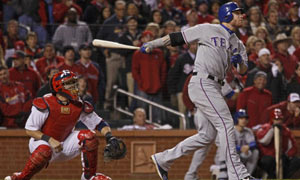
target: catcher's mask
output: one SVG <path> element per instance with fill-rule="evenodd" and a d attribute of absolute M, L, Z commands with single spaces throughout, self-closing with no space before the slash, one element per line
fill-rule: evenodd
<path fill-rule="evenodd" d="M 69 99 L 70 100 L 77 100 L 78 98 L 78 83 L 76 74 L 68 70 L 64 70 L 54 75 L 51 79 L 49 83 L 50 83 L 51 90 L 55 93 L 57 93 Z"/>

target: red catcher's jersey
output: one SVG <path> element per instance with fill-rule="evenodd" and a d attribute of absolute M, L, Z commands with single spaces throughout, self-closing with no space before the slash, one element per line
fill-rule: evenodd
<path fill-rule="evenodd" d="M 41 105 L 45 103 L 49 112 L 48 118 L 46 119 L 45 123 L 42 128 L 42 132 L 47 135 L 52 137 L 57 140 L 61 142 L 63 142 L 72 131 L 76 124 L 79 118 L 81 113 L 83 110 L 84 105 L 82 102 L 76 101 L 71 101 L 68 105 L 64 105 L 60 104 L 57 98 L 51 94 L 47 95 L 46 95 L 42 98 L 38 98 L 34 100 L 33 104 L 39 109 L 40 109 Z"/>

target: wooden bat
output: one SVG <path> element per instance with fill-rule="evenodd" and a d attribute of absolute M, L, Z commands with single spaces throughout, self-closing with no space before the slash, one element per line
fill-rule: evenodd
<path fill-rule="evenodd" d="M 281 133 L 279 127 L 275 126 L 274 129 L 274 143 L 275 149 L 276 165 L 276 175 L 277 179 L 282 179 L 283 177 L 282 165 L 281 150 L 282 149 L 281 146 Z"/>
<path fill-rule="evenodd" d="M 102 40 L 98 39 L 94 39 L 92 43 L 94 46 L 99 47 L 107 48 L 122 49 L 127 49 L 138 50 L 141 48 L 139 47 L 128 45 L 123 44 L 111 41 Z"/>

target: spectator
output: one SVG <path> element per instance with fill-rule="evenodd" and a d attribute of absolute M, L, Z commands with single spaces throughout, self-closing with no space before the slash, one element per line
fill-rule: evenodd
<path fill-rule="evenodd" d="M 139 10 L 139 14 L 143 17 L 150 17 L 151 12 L 153 9 L 152 10 L 150 5 L 149 5 L 151 0 L 129 0 L 129 3 L 134 3 L 138 10 Z"/>
<path fill-rule="evenodd" d="M 196 25 L 198 22 L 198 18 L 197 11 L 195 9 L 191 9 L 187 11 L 186 14 L 187 24 L 181 27 L 181 31 L 183 31 L 183 30 Z"/>
<path fill-rule="evenodd" d="M 276 177 L 275 173 L 276 165 L 275 157 L 274 136 L 274 128 L 280 128 L 281 149 L 282 148 L 280 155 L 282 159 L 283 177 L 284 179 L 288 178 L 292 178 L 292 176 L 299 168 L 300 159 L 296 157 L 297 152 L 297 148 L 295 139 L 290 130 L 285 125 L 283 122 L 284 117 L 280 109 L 276 109 L 271 110 L 269 118 L 269 122 L 263 124 L 256 134 L 260 151 L 262 157 L 260 158 L 259 165 L 262 169 L 268 173 L 268 179 L 275 179 Z"/>
<path fill-rule="evenodd" d="M 161 37 L 161 36 L 163 33 L 163 29 L 160 29 L 160 28 L 159 24 L 151 22 L 149 23 L 148 23 L 145 29 L 145 30 L 150 31 L 151 31 L 154 37 L 156 38 Z"/>
<path fill-rule="evenodd" d="M 25 43 L 21 40 L 17 41 L 16 41 L 14 45 L 14 49 L 10 49 L 6 51 L 5 58 L 7 67 L 9 68 L 13 66 L 13 60 L 12 56 L 14 55 L 16 51 L 21 50 L 19 51 L 24 51 L 25 49 Z"/>
<path fill-rule="evenodd" d="M 54 0 L 53 7 L 53 13 L 54 19 L 56 23 L 62 23 L 66 20 L 64 19 L 68 13 L 68 11 L 72 8 L 74 8 L 80 17 L 82 13 L 82 11 L 81 7 L 77 5 L 77 4 L 72 1 L 74 0 L 63 0 L 55 2 Z"/>
<path fill-rule="evenodd" d="M 88 86 L 88 92 L 92 95 L 94 104 L 98 103 L 99 101 L 99 97 L 98 84 L 100 80 L 99 77 L 100 72 L 99 71 L 98 67 L 93 63 L 91 59 L 92 49 L 90 45 L 86 44 L 82 44 L 79 49 L 80 59 L 76 62 L 76 66 L 79 68 L 78 73 L 83 76 L 84 76 L 87 81 Z M 104 96 L 104 94 L 99 94 L 102 96 Z M 102 78 L 101 81 L 104 81 Z"/>
<path fill-rule="evenodd" d="M 290 6 L 287 1 L 283 0 L 276 0 L 278 3 L 278 13 L 279 17 L 283 18 L 287 18 L 288 17 L 288 13 L 290 8 Z"/>
<path fill-rule="evenodd" d="M 212 0 L 214 1 L 211 1 L 210 12 L 210 14 L 214 16 L 215 19 L 218 19 L 218 13 L 220 6 L 220 2 L 216 0 Z"/>
<path fill-rule="evenodd" d="M 121 37 L 119 41 L 120 43 L 130 45 L 136 46 L 140 46 L 141 44 L 140 40 L 141 36 L 141 31 L 136 27 L 138 27 L 138 23 L 136 17 L 132 16 L 128 16 L 126 22 L 127 20 L 126 26 L 127 24 L 127 29 L 123 35 Z M 121 55 L 125 57 L 125 69 L 126 83 L 125 83 L 129 93 L 134 93 L 134 81 L 132 75 L 131 66 L 132 68 L 132 58 L 134 51 L 130 50 L 122 50 L 120 51 Z M 128 102 L 129 106 L 131 104 L 131 100 L 132 100 L 129 96 Z"/>
<path fill-rule="evenodd" d="M 249 10 L 250 8 L 258 5 L 257 1 L 253 0 L 247 0 L 242 2 L 243 11 L 245 12 L 249 12 Z M 241 1 L 239 0 L 237 1 L 241 3 Z"/>
<path fill-rule="evenodd" d="M 5 45 L 5 48 L 7 51 L 11 49 L 14 49 L 15 45 L 14 47 L 15 42 L 19 41 L 18 29 L 19 31 L 18 25 L 19 25 L 17 21 L 15 20 L 10 20 L 7 25 L 7 28 L 5 33 L 4 31 L 4 35 L 3 37 Z M 12 52 L 11 54 L 13 54 Z"/>
<path fill-rule="evenodd" d="M 9 69 L 9 76 L 11 81 L 16 82 L 21 82 L 27 90 L 31 93 L 32 97 L 35 97 L 37 92 L 41 85 L 41 80 L 38 74 L 32 69 L 26 66 L 25 61 L 25 53 L 22 51 L 16 51 L 15 55 L 13 56 L 14 62 L 13 61 L 14 66 L 13 67 Z"/>
<path fill-rule="evenodd" d="M 236 143 L 236 147 L 237 151 L 240 156 L 241 160 L 246 167 L 249 173 L 252 175 L 256 168 L 257 163 L 259 158 L 259 152 L 257 148 L 255 137 L 251 129 L 246 127 L 248 123 L 248 119 L 249 117 L 245 110 L 243 109 L 239 109 L 235 114 L 234 118 L 235 128 Z"/>
<path fill-rule="evenodd" d="M 177 107 L 179 111 L 180 112 L 185 114 L 186 112 L 186 108 L 183 102 L 182 97 L 183 94 L 182 91 L 184 84 L 189 74 L 193 71 L 194 65 L 194 60 L 195 58 L 198 45 L 196 42 L 189 44 L 189 48 L 187 52 L 179 56 L 175 63 L 175 64 L 169 71 L 167 80 L 169 93 L 171 94 L 171 98 L 173 97 L 175 103 L 175 107 Z"/>
<path fill-rule="evenodd" d="M 78 94 L 80 98 L 84 101 L 86 101 L 90 103 L 94 106 L 95 105 L 91 94 L 87 91 L 88 89 L 88 82 L 86 78 L 84 76 L 80 75 L 78 77 Z"/>
<path fill-rule="evenodd" d="M 95 24 L 102 24 L 103 22 L 103 18 L 102 14 L 105 8 L 108 8 L 108 11 L 110 7 L 107 1 L 105 0 L 95 0 L 90 2 L 84 11 L 83 18 L 82 16 L 83 21 L 90 25 L 91 25 L 90 28 L 92 32 L 94 38 L 95 33 L 93 32 L 97 29 L 96 28 Z"/>
<path fill-rule="evenodd" d="M 24 26 L 28 26 L 25 28 L 20 28 L 19 31 L 20 37 L 25 40 L 29 31 L 34 31 L 37 35 L 38 39 L 38 43 L 41 47 L 45 47 L 44 46 L 48 40 L 48 33 L 45 28 L 47 23 L 49 22 L 48 19 L 49 14 L 47 14 L 47 10 L 45 9 L 46 5 L 46 1 L 32 0 L 21 0 L 23 1 L 22 5 L 22 9 L 24 13 L 18 18 L 18 22 Z"/>
<path fill-rule="evenodd" d="M 259 38 L 253 35 L 251 36 L 247 39 L 246 46 L 246 50 L 248 55 L 253 54 L 251 53 L 255 53 L 254 42 Z"/>
<path fill-rule="evenodd" d="M 264 40 L 266 45 L 266 48 L 270 50 L 271 54 L 275 53 L 274 52 L 272 40 L 270 38 L 268 31 L 265 27 L 261 26 L 259 27 L 258 27 L 256 32 L 255 35 L 257 37 Z"/>
<path fill-rule="evenodd" d="M 275 10 L 277 13 L 279 9 L 279 5 L 277 1 L 278 0 L 269 0 L 266 5 L 265 3 L 264 6 L 263 12 L 264 16 L 267 16 L 269 12 Z"/>
<path fill-rule="evenodd" d="M 197 2 L 198 18 L 198 24 L 207 23 L 211 23 L 214 18 L 215 20 L 215 17 L 214 16 L 209 14 L 209 4 L 207 0 L 198 0 Z"/>
<path fill-rule="evenodd" d="M 177 8 L 178 9 L 184 14 L 186 14 L 186 13 L 188 10 L 196 8 L 196 0 L 182 0 L 181 3 Z"/>
<path fill-rule="evenodd" d="M 126 125 L 121 128 L 117 129 L 120 130 L 150 130 L 156 128 L 154 127 L 158 127 L 156 125 L 149 123 L 146 122 L 146 111 L 142 108 L 138 108 L 136 109 L 135 109 L 133 117 L 133 125 Z"/>
<path fill-rule="evenodd" d="M 92 35 L 90 30 L 86 23 L 81 21 L 78 21 L 78 16 L 77 12 L 75 8 L 71 8 L 72 9 L 69 9 L 67 15 L 66 13 L 67 21 L 63 24 L 59 25 L 59 26 L 56 30 L 52 39 L 53 43 L 57 49 L 62 50 L 63 47 L 69 45 L 73 46 L 77 52 L 80 45 L 84 43 L 91 43 L 92 39 Z"/>
<path fill-rule="evenodd" d="M 294 27 L 293 28 L 291 32 L 291 36 L 292 42 L 288 49 L 289 54 L 291 55 L 295 53 L 296 56 L 298 57 L 300 57 L 296 55 L 300 55 L 298 53 L 300 50 L 296 51 L 300 46 L 300 26 L 296 26 Z"/>
<path fill-rule="evenodd" d="M 31 107 L 32 103 L 32 100 L 30 92 L 26 89 L 22 83 L 18 82 L 10 81 L 9 79 L 9 75 L 8 70 L 5 66 L 1 66 L 0 69 L 0 114 L 3 116 L 0 118 L 2 121 L 1 126 L 4 126 L 8 128 L 23 128 L 26 122 L 26 120 L 30 112 Z"/>
<path fill-rule="evenodd" d="M 293 92 L 300 94 L 300 62 L 298 62 L 296 66 L 296 69 L 294 74 L 291 80 L 292 81 L 288 83 L 287 86 L 287 93 L 289 94 Z"/>
<path fill-rule="evenodd" d="M 270 113 L 275 109 L 280 109 L 282 113 L 284 118 L 283 121 L 287 127 L 292 128 L 300 128 L 300 99 L 299 94 L 295 93 L 290 93 L 286 101 L 283 101 L 277 104 L 270 106 L 266 109 L 263 112 L 260 116 L 260 122 L 263 123 L 267 123 L 270 118 Z"/>
<path fill-rule="evenodd" d="M 43 97 L 44 95 L 52 92 L 50 86 L 49 81 L 54 75 L 55 74 L 59 72 L 59 69 L 55 66 L 51 65 L 47 67 L 45 71 L 47 75 L 47 79 L 45 80 L 47 80 L 44 84 L 38 91 L 36 95 L 36 97 Z"/>
<path fill-rule="evenodd" d="M 286 84 L 283 73 L 282 72 L 276 63 L 281 63 L 276 60 L 275 59 L 275 63 L 271 63 L 272 59 L 270 57 L 270 52 L 267 48 L 263 48 L 259 51 L 258 55 L 258 59 L 257 66 L 248 72 L 245 86 L 248 87 L 253 85 L 253 80 L 255 75 L 258 71 L 262 71 L 266 73 L 267 73 L 267 82 L 266 89 L 268 89 L 272 94 L 272 104 L 277 103 L 284 99 L 285 99 L 286 85 Z"/>
<path fill-rule="evenodd" d="M 146 27 L 147 21 L 144 17 L 143 17 L 140 15 L 139 10 L 134 2 L 129 3 L 127 4 L 126 15 L 128 16 L 132 16 L 136 18 L 139 26 L 137 27 L 140 29 L 144 29 L 145 25 Z"/>
<path fill-rule="evenodd" d="M 181 11 L 176 9 L 174 5 L 174 0 L 162 0 L 163 6 L 162 11 L 162 15 L 163 23 L 169 20 L 172 20 L 176 22 L 176 24 L 181 26 L 184 25 L 185 21 L 185 19 Z"/>
<path fill-rule="evenodd" d="M 270 65 L 271 60 L 270 55 L 270 51 L 266 48 L 261 48 L 258 53 L 258 57 L 257 66 L 253 69 L 249 71 L 248 70 L 247 78 L 245 86 L 248 87 L 253 85 L 253 81 L 255 76 L 258 71 L 262 71 L 268 74 L 271 70 L 271 63 Z"/>
<path fill-rule="evenodd" d="M 267 29 L 271 39 L 273 42 L 276 38 L 276 37 L 278 34 L 283 32 L 284 30 L 282 26 L 280 26 L 278 19 L 278 11 L 274 10 L 270 10 L 268 13 L 267 17 L 267 21 L 266 28 Z"/>
<path fill-rule="evenodd" d="M 43 52 L 43 57 L 42 57 L 36 61 L 36 66 L 39 73 L 45 81 L 47 79 L 47 75 L 46 70 L 47 67 L 53 65 L 51 66 L 56 66 L 61 63 L 65 61 L 64 60 L 62 57 L 56 56 L 55 48 L 54 48 L 53 44 L 48 43 L 48 44 L 45 45 Z"/>
<path fill-rule="evenodd" d="M 266 47 L 265 41 L 262 39 L 258 38 L 253 42 L 254 48 L 254 52 L 251 53 L 248 58 L 250 59 L 248 60 L 252 62 L 250 63 L 254 63 L 256 66 L 258 58 L 258 54 L 261 49 Z"/>
<path fill-rule="evenodd" d="M 38 38 L 35 32 L 30 32 L 27 34 L 26 41 L 25 52 L 26 54 L 31 56 L 35 59 L 40 58 L 41 54 L 41 50 L 42 51 L 37 44 L 38 40 Z"/>
<path fill-rule="evenodd" d="M 167 66 L 167 70 L 174 65 L 176 60 L 179 55 L 179 47 L 174 46 L 168 46 L 165 48 L 163 48 L 164 58 L 166 60 Z M 160 36 L 162 37 L 170 33 L 171 33 L 175 32 L 176 28 L 176 23 L 174 21 L 170 20 L 169 20 L 165 22 L 163 26 L 163 34 Z"/>
<path fill-rule="evenodd" d="M 151 12 L 151 16 L 149 22 L 152 22 L 157 24 L 161 26 L 163 25 L 162 16 L 161 11 L 158 9 L 156 9 Z"/>
<path fill-rule="evenodd" d="M 19 22 L 13 19 L 9 21 L 8 21 L 6 30 L 3 30 L 3 39 L 5 44 L 5 48 L 9 49 L 14 48 L 14 45 L 16 41 L 20 40 L 19 33 Z"/>
<path fill-rule="evenodd" d="M 104 49 L 103 48 L 103 52 L 105 56 L 106 60 L 106 82 L 105 99 L 104 108 L 107 109 L 111 109 L 112 107 L 112 103 L 113 95 L 112 88 L 117 82 L 117 81 L 119 74 L 119 68 L 124 67 L 125 61 L 123 56 L 121 56 L 118 50 Z M 97 38 L 105 40 L 113 41 L 118 42 L 120 37 L 123 35 L 124 31 L 123 26 L 125 22 L 125 11 L 126 5 L 125 1 L 121 0 L 118 0 L 115 2 L 114 13 L 111 17 L 104 21 L 104 22 L 99 31 L 98 30 Z"/>
<path fill-rule="evenodd" d="M 137 85 L 136 93 L 137 95 L 157 103 L 161 103 L 162 97 L 161 91 L 162 87 L 165 83 L 166 79 L 166 63 L 163 57 L 163 52 L 159 49 L 155 49 L 149 54 L 145 54 L 139 51 L 135 51 L 132 60 L 132 75 Z M 161 111 L 157 108 L 153 108 L 153 116 L 153 121 L 160 123 L 162 123 Z M 141 42 L 146 43 L 154 38 L 153 34 L 149 31 L 144 31 L 142 35 Z M 146 109 L 146 104 L 141 102 L 137 102 L 138 106 Z"/>
<path fill-rule="evenodd" d="M 264 72 L 260 71 L 255 74 L 254 81 L 254 85 L 244 89 L 243 90 L 239 95 L 238 99 L 237 100 L 237 110 L 242 109 L 246 109 L 249 115 L 249 122 L 247 127 L 251 128 L 261 123 L 259 117 L 266 108 L 272 104 L 272 95 L 270 91 L 265 89 L 265 88 L 267 81 L 267 74 Z"/>
<path fill-rule="evenodd" d="M 258 6 L 254 6 L 250 8 L 248 12 L 250 27 L 253 34 L 255 34 L 258 27 L 262 26 L 265 27 L 266 25 L 264 21 L 264 18 L 261 12 L 259 7 Z"/>
<path fill-rule="evenodd" d="M 29 55 L 30 54 L 25 53 L 25 58 L 24 62 L 27 67 L 32 69 L 38 73 L 39 79 L 40 77 L 42 84 L 43 82 L 42 78 L 38 72 L 37 67 L 36 69 L 36 65 L 34 61 L 33 56 Z"/>
<path fill-rule="evenodd" d="M 245 45 L 250 35 L 252 34 L 251 29 L 249 25 L 249 22 L 247 18 L 245 18 L 243 19 L 243 23 L 242 27 L 240 27 L 236 33 L 236 34 Z M 219 19 L 217 19 L 212 20 L 215 21 Z"/>
<path fill-rule="evenodd" d="M 106 0 L 92 0 L 85 10 L 83 16 L 82 20 L 88 24 L 91 31 L 93 39 L 94 38 L 96 38 L 97 33 L 99 26 L 98 28 L 97 24 L 103 24 L 104 21 L 112 15 L 112 11 L 110 6 Z"/>
<path fill-rule="evenodd" d="M 79 66 L 76 64 L 75 63 L 75 49 L 71 46 L 68 45 L 63 48 L 64 62 L 59 64 L 58 66 L 57 66 L 60 71 L 67 70 L 71 71 L 77 74 L 79 74 L 80 70 Z"/>
<path fill-rule="evenodd" d="M 284 32 L 288 35 L 292 34 L 291 33 L 292 28 L 295 26 L 299 26 L 300 24 L 300 20 L 298 12 L 299 8 L 299 2 L 294 1 L 294 2 L 291 3 L 291 6 L 289 10 L 288 8 L 288 14 L 287 18 L 285 18 L 281 21 L 281 25 L 283 25 L 285 27 Z"/>
<path fill-rule="evenodd" d="M 275 54 L 273 55 L 273 59 L 278 58 L 281 62 L 283 66 L 284 71 L 284 75 L 287 80 L 290 80 L 295 71 L 295 68 L 298 61 L 298 59 L 296 56 L 288 54 L 288 47 L 290 46 L 291 42 L 291 38 L 289 38 L 283 33 L 276 35 L 276 39 L 273 43 L 273 46 L 275 50 Z"/>

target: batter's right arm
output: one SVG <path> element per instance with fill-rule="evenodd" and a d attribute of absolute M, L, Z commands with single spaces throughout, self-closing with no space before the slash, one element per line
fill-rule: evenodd
<path fill-rule="evenodd" d="M 169 46 L 169 45 L 173 46 L 177 46 L 185 44 L 185 42 L 183 38 L 183 36 L 181 32 L 174 32 L 176 33 L 171 33 L 161 38 L 159 38 L 155 40 L 145 43 L 144 43 L 140 49 L 141 52 L 145 53 L 149 53 L 155 48 Z"/>

